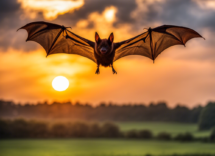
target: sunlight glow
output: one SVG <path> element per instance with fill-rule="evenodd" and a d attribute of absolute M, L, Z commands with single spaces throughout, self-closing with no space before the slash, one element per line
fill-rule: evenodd
<path fill-rule="evenodd" d="M 69 86 L 69 82 L 67 78 L 63 76 L 57 76 L 57 78 L 56 76 L 52 82 L 52 85 L 55 90 L 58 91 L 62 91 L 66 90 Z"/>
<path fill-rule="evenodd" d="M 205 9 L 215 9 L 215 1 L 209 1 L 195 0 L 196 1 L 192 0 L 195 2 L 201 7 Z"/>
<path fill-rule="evenodd" d="M 114 7 L 112 6 L 108 8 L 104 11 L 104 16 L 107 22 L 113 22 L 115 19 L 115 14 L 117 11 L 118 10 Z"/>
<path fill-rule="evenodd" d="M 64 14 L 68 12 L 74 11 L 74 10 L 79 8 L 83 6 L 84 4 L 84 0 L 18 0 L 19 3 L 21 3 L 21 7 L 25 10 L 28 16 L 30 16 L 30 18 L 36 18 L 36 16 L 38 12 L 42 12 L 45 18 L 51 20 L 57 18 L 58 15 Z"/>
<path fill-rule="evenodd" d="M 121 28 L 117 28 L 114 26 L 114 22 L 117 20 L 116 15 L 118 9 L 116 7 L 112 6 L 107 6 L 102 13 L 97 12 L 93 12 L 88 15 L 87 19 L 83 19 L 78 21 L 75 27 L 73 27 L 73 31 L 78 32 L 79 32 L 79 35 L 84 36 L 86 36 L 86 33 L 89 37 L 89 39 L 94 40 L 95 29 L 99 34 L 101 36 L 99 37 L 106 38 L 110 35 L 110 32 L 114 32 L 115 37 L 115 41 L 120 40 L 131 37 L 132 35 L 133 34 L 129 33 L 129 28 L 130 30 L 129 24 L 121 24 Z M 93 24 L 94 27 L 92 28 L 88 27 L 90 23 Z"/>

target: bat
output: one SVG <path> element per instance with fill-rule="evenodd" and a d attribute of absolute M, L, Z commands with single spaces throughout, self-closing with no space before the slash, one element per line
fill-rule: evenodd
<path fill-rule="evenodd" d="M 134 37 L 123 41 L 114 43 L 114 36 L 112 32 L 108 39 L 101 39 L 96 31 L 95 36 L 95 42 L 91 41 L 72 32 L 69 27 L 62 26 L 57 24 L 49 23 L 41 21 L 42 22 L 33 22 L 26 25 L 19 29 L 25 29 L 28 33 L 28 37 L 26 41 L 34 41 L 38 43 L 46 50 L 47 56 L 53 54 L 62 53 L 73 54 L 77 54 L 92 60 L 97 64 L 96 74 L 100 73 L 99 69 L 100 65 L 106 67 L 111 67 L 113 74 L 117 74 L 113 66 L 113 62 L 123 57 L 130 55 L 141 55 L 149 58 L 154 61 L 160 53 L 169 47 L 176 45 L 185 45 L 187 41 L 193 38 L 200 37 L 204 38 L 198 33 L 192 29 L 180 26 L 169 25 L 165 25 L 154 28 L 150 28 L 145 32 Z"/>

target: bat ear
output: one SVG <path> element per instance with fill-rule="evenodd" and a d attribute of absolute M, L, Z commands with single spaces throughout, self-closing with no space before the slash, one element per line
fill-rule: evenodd
<path fill-rule="evenodd" d="M 98 44 L 101 40 L 97 32 L 95 34 L 95 40 Z"/>
<path fill-rule="evenodd" d="M 114 38 L 114 37 L 113 33 L 111 33 L 108 39 L 109 43 L 111 43 L 112 45 Z"/>

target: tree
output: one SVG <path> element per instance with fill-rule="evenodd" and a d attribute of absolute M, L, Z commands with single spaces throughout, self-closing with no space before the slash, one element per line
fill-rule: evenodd
<path fill-rule="evenodd" d="M 131 130 L 127 132 L 126 135 L 127 138 L 133 138 L 131 139 L 135 138 L 138 138 L 138 132 L 135 130 Z"/>
<path fill-rule="evenodd" d="M 139 138 L 148 139 L 152 139 L 153 136 L 151 131 L 149 130 L 140 130 L 138 134 Z"/>
<path fill-rule="evenodd" d="M 171 140 L 171 134 L 170 134 L 166 132 L 162 132 L 158 134 L 157 137 L 158 140 Z"/>
<path fill-rule="evenodd" d="M 112 123 L 108 123 L 110 122 L 106 123 L 101 127 L 101 136 L 107 138 L 116 138 L 121 136 L 121 133 L 118 126 Z"/>
<path fill-rule="evenodd" d="M 57 138 L 63 138 L 68 137 L 68 135 L 67 131 L 68 133 L 66 125 L 61 123 L 57 123 L 53 125 L 51 129 L 52 137 Z"/>
<path fill-rule="evenodd" d="M 199 122 L 199 130 L 206 130 L 210 129 L 215 126 L 215 102 L 209 102 L 205 108 L 201 111 Z"/>
<path fill-rule="evenodd" d="M 188 132 L 184 134 L 178 134 L 174 139 L 178 141 L 186 142 L 189 141 L 193 141 L 194 138 L 192 134 Z"/>
<path fill-rule="evenodd" d="M 210 136 L 210 140 L 215 142 L 215 128 L 214 128 Z"/>

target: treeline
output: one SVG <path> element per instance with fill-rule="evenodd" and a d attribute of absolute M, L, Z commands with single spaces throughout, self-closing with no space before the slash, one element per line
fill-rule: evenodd
<path fill-rule="evenodd" d="M 152 139 L 170 141 L 170 140 L 181 141 L 185 142 L 194 141 L 215 142 L 215 128 L 210 137 L 206 138 L 196 138 L 190 133 L 179 134 L 173 137 L 169 133 L 165 132 L 160 133 L 155 136 L 150 130 L 131 130 L 124 132 L 121 131 L 118 126 L 114 124 L 109 122 L 101 124 L 97 123 L 75 122 L 67 122 L 69 123 L 64 122 L 52 123 L 37 121 L 29 121 L 21 119 L 14 120 L 0 120 L 0 139 L 28 138 L 119 138 L 124 139 L 122 138 L 129 139 L 143 139 L 147 140 Z"/>
<path fill-rule="evenodd" d="M 165 102 L 152 103 L 147 106 L 144 104 L 125 104 L 119 105 L 112 103 L 102 103 L 96 107 L 93 107 L 89 104 L 81 104 L 78 102 L 74 103 L 68 102 L 63 103 L 55 102 L 51 103 L 53 104 L 48 104 L 47 102 L 35 104 L 26 104 L 22 105 L 11 102 L 0 100 L 0 118 L 7 118 L 12 119 L 16 118 L 39 119 L 67 119 L 71 120 L 104 121 L 155 121 L 174 122 L 197 123 L 199 119 L 200 114 L 203 108 L 200 106 L 190 109 L 187 107 L 179 105 L 173 108 L 169 108 Z"/>
<path fill-rule="evenodd" d="M 97 123 L 92 124 L 88 124 L 84 122 L 78 122 L 66 123 L 64 122 L 52 123 L 37 121 L 29 121 L 22 119 L 16 119 L 14 120 L 0 120 L 0 138 L 100 138 L 114 138 L 121 137 L 122 133 L 121 132 L 117 126 L 111 123 L 105 123 L 101 125 Z"/>

